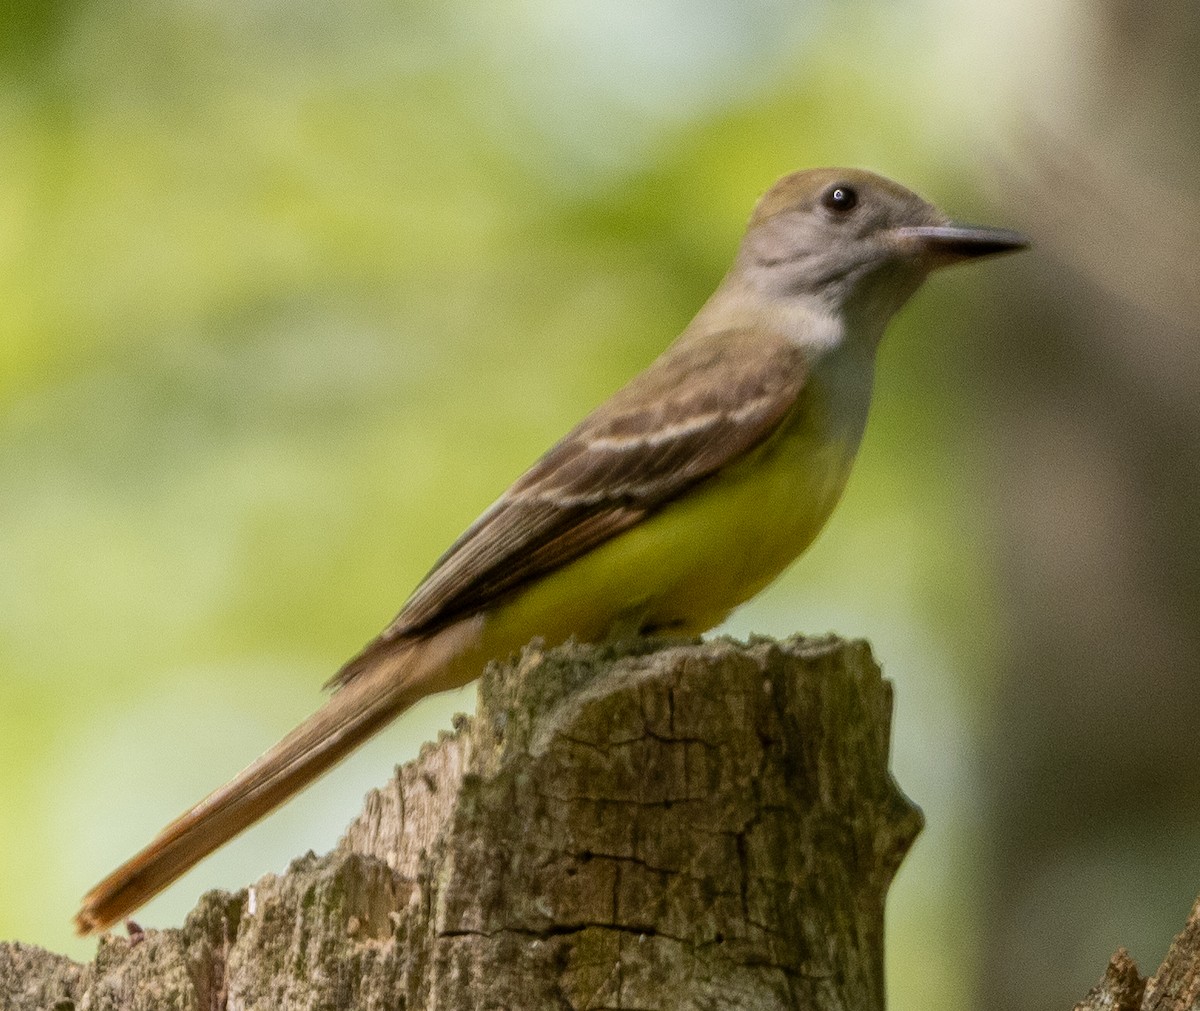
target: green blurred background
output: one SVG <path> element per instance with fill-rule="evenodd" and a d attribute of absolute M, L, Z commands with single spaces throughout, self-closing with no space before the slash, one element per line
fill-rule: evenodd
<path fill-rule="evenodd" d="M 59 0 L 0 11 L 0 936 L 88 955 L 68 927 L 79 895 L 173 816 L 246 763 L 318 704 L 320 682 L 388 620 L 442 548 L 552 440 L 665 346 L 721 278 L 755 198 L 786 170 L 821 164 L 860 164 L 899 179 L 958 215 L 1026 229 L 1038 243 L 1031 255 L 937 276 L 896 323 L 881 353 L 877 400 L 857 470 L 830 527 L 800 564 L 728 624 L 734 634 L 834 631 L 869 638 L 897 689 L 894 770 L 929 820 L 889 903 L 889 979 L 894 1009 L 1070 1007 L 1122 943 L 1151 971 L 1200 887 L 1200 522 L 1200 202 L 1197 15 L 1192 1 L 889 2 L 469 0 L 347 3 Z M 177 923 L 202 889 L 241 886 L 309 848 L 328 849 L 371 788 L 474 700 L 470 690 L 425 702 L 292 805 L 204 863 L 138 915 L 147 926 Z"/>

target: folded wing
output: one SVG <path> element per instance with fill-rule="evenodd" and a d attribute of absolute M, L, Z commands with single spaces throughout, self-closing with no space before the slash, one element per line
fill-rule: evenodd
<path fill-rule="evenodd" d="M 774 333 L 739 328 L 679 341 L 652 366 L 594 411 L 536 462 L 441 557 L 388 628 L 337 674 L 331 684 L 344 685 L 398 639 L 428 634 L 457 619 L 482 610 L 523 585 L 567 563 L 632 526 L 764 441 L 793 407 L 806 379 L 802 354 L 792 343 Z"/>

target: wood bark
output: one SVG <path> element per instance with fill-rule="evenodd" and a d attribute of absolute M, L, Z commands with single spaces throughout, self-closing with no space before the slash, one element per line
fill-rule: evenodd
<path fill-rule="evenodd" d="M 13 1011 L 131 1009 L 551 1009 L 790 1009 L 883 1011 L 883 903 L 889 883 L 921 826 L 921 814 L 901 793 L 887 769 L 892 695 L 864 642 L 794 638 L 781 642 L 761 640 L 527 648 L 515 662 L 490 667 L 480 682 L 478 709 L 373 793 L 333 853 L 300 857 L 287 871 L 234 894 L 209 892 L 180 928 L 101 940 L 95 960 L 87 966 L 20 944 L 0 945 L 0 1006 Z"/>
<path fill-rule="evenodd" d="M 1193 906 L 1185 927 L 1174 939 L 1165 958 L 1154 975 L 1147 979 L 1141 977 L 1133 960 L 1125 949 L 1119 949 L 1113 956 L 1101 982 L 1075 1007 L 1075 1011 L 1197 1011 L 1200 1007 L 1200 897 Z"/>

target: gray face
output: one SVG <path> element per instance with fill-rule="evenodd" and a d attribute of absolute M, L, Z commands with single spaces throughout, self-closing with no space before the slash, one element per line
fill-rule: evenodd
<path fill-rule="evenodd" d="M 931 269 L 961 260 L 1022 248 L 1026 243 L 1022 236 L 1004 230 L 954 224 L 945 214 L 910 191 L 873 173 L 850 169 L 821 169 L 796 173 L 781 180 L 758 203 L 738 257 L 738 267 L 752 287 L 773 297 L 815 299 L 829 312 L 852 316 L 864 314 L 886 321 L 919 286 Z"/>
<path fill-rule="evenodd" d="M 933 265 L 919 244 L 903 241 L 907 229 L 946 226 L 949 220 L 935 208 L 902 187 L 858 173 L 837 174 L 825 171 L 785 179 L 785 191 L 774 200 L 775 190 L 760 205 L 742 248 L 740 261 L 759 289 L 778 297 L 816 297 L 834 312 L 867 307 L 890 315 L 914 292 Z"/>

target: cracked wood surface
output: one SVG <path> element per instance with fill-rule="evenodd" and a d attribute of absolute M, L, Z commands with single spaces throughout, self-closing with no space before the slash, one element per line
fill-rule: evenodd
<path fill-rule="evenodd" d="M 322 858 L 309 854 L 238 894 L 208 893 L 179 930 L 148 931 L 140 942 L 105 936 L 94 962 L 86 966 L 22 945 L 0 945 L 0 1006 L 13 1011 L 169 1007 L 183 1009 L 590 1009 L 793 1009 L 879 1011 L 884 1007 L 882 926 L 885 891 L 922 822 L 887 770 L 892 695 L 864 642 L 795 638 L 783 641 L 642 642 L 620 646 L 529 647 L 514 663 L 491 667 L 480 683 L 478 709 L 372 794 L 336 849 Z"/>

